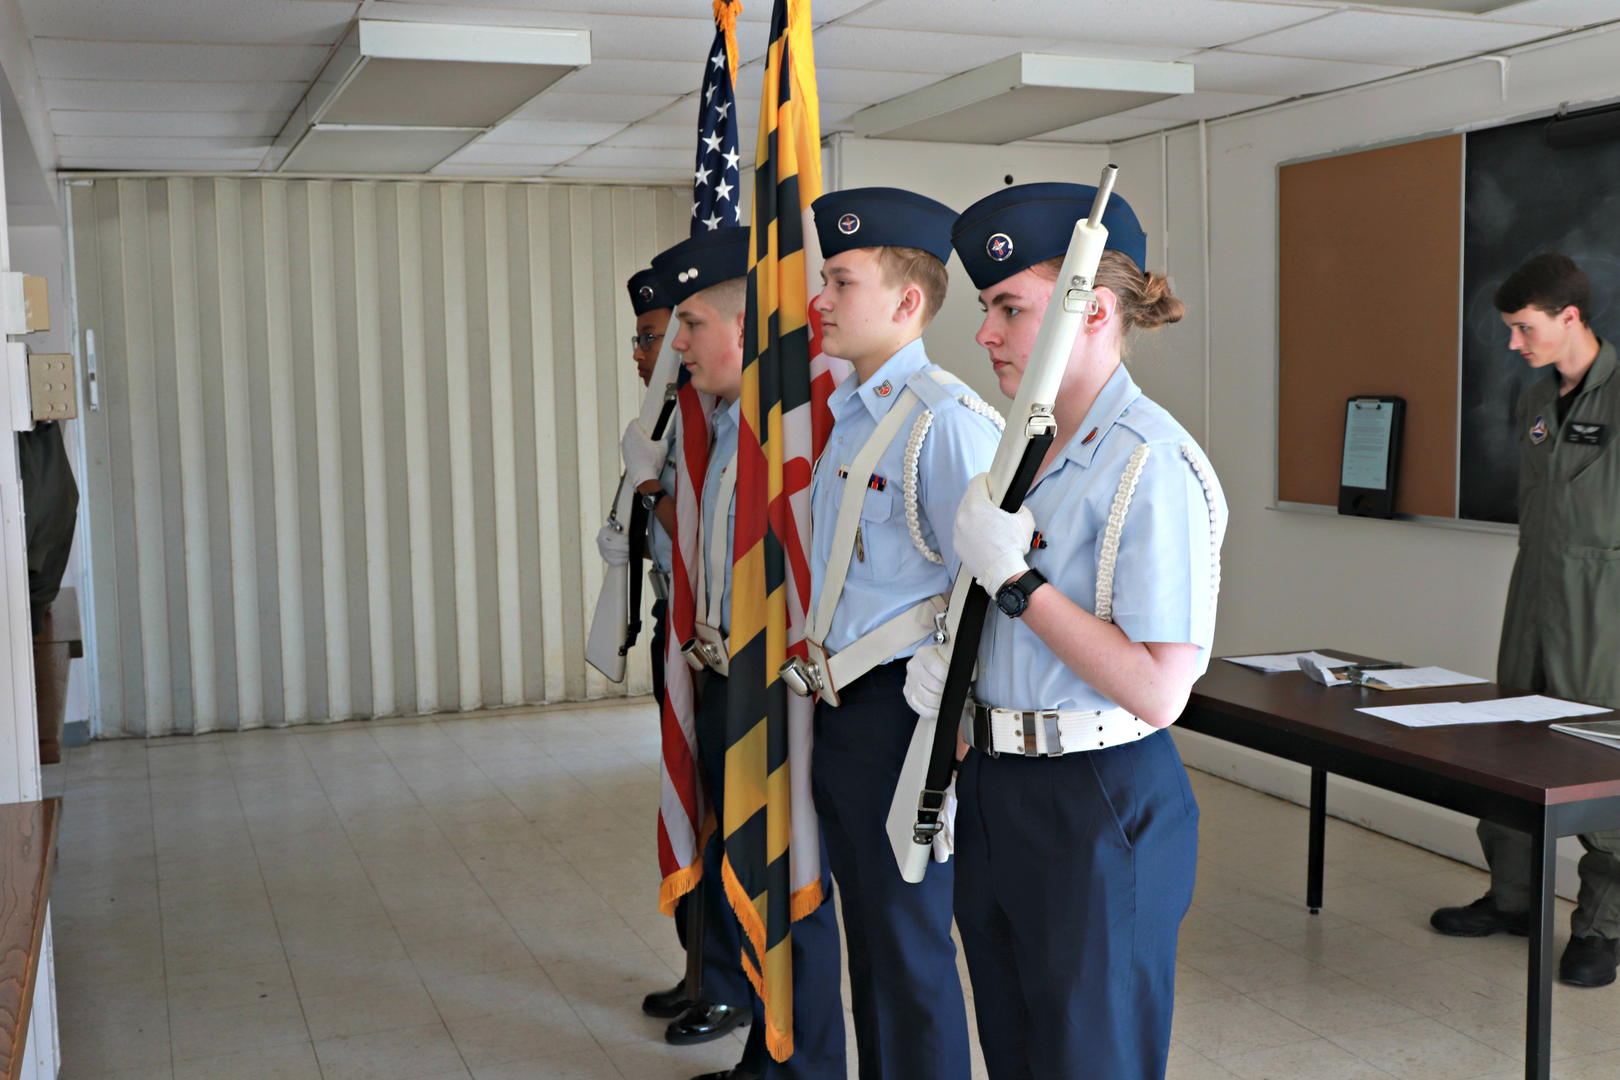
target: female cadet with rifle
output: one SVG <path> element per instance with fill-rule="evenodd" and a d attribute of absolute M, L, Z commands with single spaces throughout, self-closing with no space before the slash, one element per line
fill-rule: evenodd
<path fill-rule="evenodd" d="M 1120 361 L 1128 333 L 1177 321 L 1184 310 L 1161 275 L 1142 273 L 1147 240 L 1125 200 L 1108 198 L 1104 185 L 1106 248 L 1094 273 L 1063 257 L 1099 191 L 1070 183 L 1005 188 L 968 209 L 953 228 L 953 244 L 979 291 L 986 318 L 977 336 L 1009 397 L 1025 378 L 1062 379 L 1049 408 L 1056 429 L 1021 508 L 1010 514 L 986 475 L 972 481 L 956 515 L 954 545 L 964 567 L 994 599 L 984 627 L 972 700 L 963 716 L 957 795 L 955 912 L 971 976 L 981 1045 L 991 1080 L 1147 1080 L 1164 1076 L 1170 1036 L 1176 939 L 1194 887 L 1198 809 L 1168 728 L 1209 660 L 1227 508 L 1213 470 L 1184 427 L 1140 391 Z M 951 646 L 928 645 L 909 664 L 906 698 L 921 715 L 938 715 Z M 1058 324 L 1064 306 L 1078 317 L 1072 346 L 1036 340 L 1044 318 Z M 1019 438 L 1016 405 L 1005 437 Z"/>

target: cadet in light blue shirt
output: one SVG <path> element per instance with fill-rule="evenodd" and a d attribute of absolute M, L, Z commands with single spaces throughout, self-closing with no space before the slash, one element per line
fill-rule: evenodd
<path fill-rule="evenodd" d="M 929 199 L 897 189 L 868 188 L 826 194 L 813 205 L 822 250 L 824 289 L 812 304 L 822 319 L 823 349 L 855 367 L 828 399 L 834 422 L 812 484 L 812 623 L 809 637 L 838 662 L 839 677 L 816 704 L 812 787 L 834 877 L 842 890 L 860 1076 L 968 1080 L 970 1065 L 965 1009 L 951 933 L 954 863 L 932 864 L 920 884 L 902 880 L 884 825 L 918 717 L 904 700 L 905 661 L 934 631 L 932 598 L 948 593 L 959 563 L 951 541 L 953 516 L 970 479 L 987 468 L 1000 434 L 988 407 L 954 377 L 939 381 L 919 337 L 945 298 L 953 210 Z M 862 485 L 853 545 L 836 542 L 845 494 L 850 484 Z M 870 440 L 885 447 L 872 467 L 855 465 Z M 898 618 L 896 633 L 860 641 Z"/>
<path fill-rule="evenodd" d="M 721 524 L 725 531 L 723 565 L 715 565 L 711 557 L 720 488 L 734 462 L 738 447 L 740 404 L 740 397 L 727 402 L 724 398 L 717 401 L 712 413 L 713 437 L 702 496 L 703 534 L 703 552 L 707 591 L 711 596 L 696 598 L 699 621 L 707 619 L 705 606 L 712 606 L 710 597 L 719 604 L 717 629 L 724 634 L 729 632 L 730 597 L 735 515 L 735 498 L 728 499 Z"/>
<path fill-rule="evenodd" d="M 1125 199 L 1115 195 L 1101 219 L 1109 235 L 1095 281 L 1096 307 L 1082 318 L 1052 405 L 1057 432 L 1018 514 L 1002 512 L 981 476 L 972 481 L 954 520 L 953 541 L 966 569 L 996 600 L 987 617 L 957 788 L 955 913 L 973 985 L 980 1041 L 990 1080 L 1163 1080 L 1171 1032 L 1177 935 L 1195 884 L 1198 809 L 1167 727 L 1180 715 L 1211 648 L 1226 506 L 1213 470 L 1192 438 L 1166 411 L 1142 395 L 1120 362 L 1127 333 L 1176 321 L 1184 311 L 1162 276 L 1142 272 L 1147 240 Z M 1089 216 L 1096 189 L 1066 183 L 1006 188 L 967 209 L 953 228 L 953 243 L 973 279 L 987 315 L 977 336 L 1010 398 L 1023 379 L 1076 221 Z M 945 652 L 928 644 L 908 664 L 907 698 L 921 713 L 938 715 Z"/>

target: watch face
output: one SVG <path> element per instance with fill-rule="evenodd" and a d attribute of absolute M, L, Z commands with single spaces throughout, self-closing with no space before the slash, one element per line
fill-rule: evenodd
<path fill-rule="evenodd" d="M 1015 617 L 1021 614 L 1027 605 L 1028 601 L 1026 596 L 1013 584 L 1008 584 L 998 591 L 995 599 L 998 606 L 1004 613 L 1011 617 Z"/>

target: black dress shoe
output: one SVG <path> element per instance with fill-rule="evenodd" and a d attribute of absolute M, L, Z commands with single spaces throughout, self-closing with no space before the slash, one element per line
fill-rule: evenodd
<path fill-rule="evenodd" d="M 751 1009 L 698 1001 L 680 1018 L 671 1022 L 666 1031 L 666 1040 L 669 1044 L 679 1046 L 700 1044 L 720 1038 L 739 1026 L 746 1026 L 751 1021 Z"/>
<path fill-rule="evenodd" d="M 1563 954 L 1560 965 L 1560 980 L 1567 984 L 1582 987 L 1601 987 L 1613 983 L 1616 978 L 1617 963 L 1620 959 L 1620 940 L 1598 937 L 1572 937 Z"/>
<path fill-rule="evenodd" d="M 643 1012 L 652 1017 L 670 1019 L 682 1016 L 694 1004 L 685 996 L 684 979 L 669 990 L 651 993 L 644 997 L 642 1005 Z"/>
<path fill-rule="evenodd" d="M 1465 907 L 1438 908 L 1431 916 L 1431 925 L 1442 934 L 1460 937 L 1484 937 L 1503 931 L 1520 936 L 1527 936 L 1529 929 L 1529 912 L 1504 912 L 1497 908 L 1492 897 L 1488 894 Z"/>

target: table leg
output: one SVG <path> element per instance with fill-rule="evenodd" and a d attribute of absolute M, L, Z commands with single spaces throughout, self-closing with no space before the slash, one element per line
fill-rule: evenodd
<path fill-rule="evenodd" d="M 1525 1080 L 1549 1080 L 1552 1001 L 1556 866 L 1557 831 L 1549 827 L 1549 813 L 1544 810 L 1532 833 L 1532 857 L 1527 1018 L 1525 1053 Z"/>
<path fill-rule="evenodd" d="M 1307 905 L 1311 914 L 1318 914 L 1323 904 L 1323 883 L 1325 852 L 1325 813 L 1327 774 L 1325 770 L 1312 768 L 1310 788 L 1307 887 Z"/>

